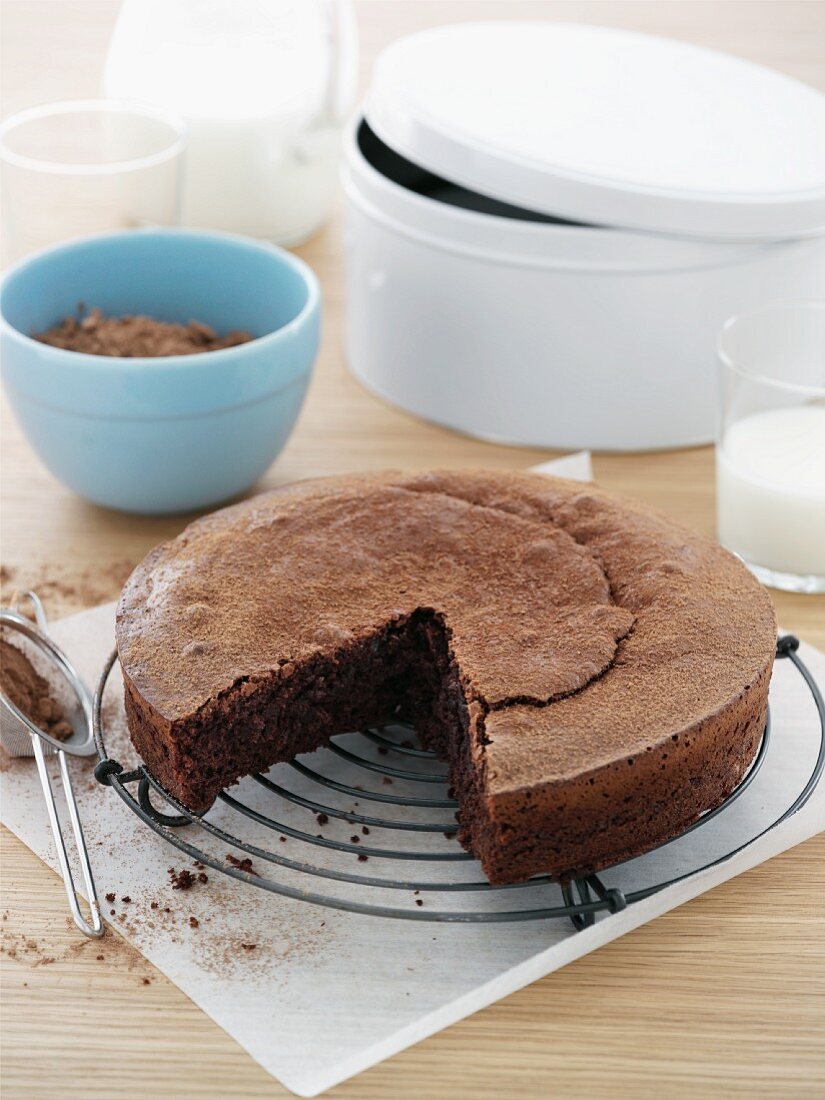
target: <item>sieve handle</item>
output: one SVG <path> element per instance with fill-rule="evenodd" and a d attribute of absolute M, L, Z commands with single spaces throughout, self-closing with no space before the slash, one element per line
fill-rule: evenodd
<path fill-rule="evenodd" d="M 59 763 L 61 780 L 90 909 L 91 925 L 83 916 L 80 909 L 77 892 L 69 862 L 51 781 L 46 765 L 45 754 L 42 739 L 32 732 L 32 744 L 60 867 L 72 916 L 77 927 L 87 935 L 97 937 L 103 934 L 101 915 L 87 849 L 67 766 L 66 757 L 62 749 L 56 752 Z"/>
<path fill-rule="evenodd" d="M 49 630 L 47 618 L 41 601 L 34 591 L 30 590 L 21 593 L 18 591 L 14 592 L 12 598 L 10 606 L 12 611 L 19 615 L 23 615 L 20 605 L 26 600 L 31 606 L 34 617 L 40 632 L 47 637 L 49 636 Z"/>

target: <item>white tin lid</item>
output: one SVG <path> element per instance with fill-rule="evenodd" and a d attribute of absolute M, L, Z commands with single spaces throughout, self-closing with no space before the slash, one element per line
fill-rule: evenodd
<path fill-rule="evenodd" d="M 365 111 L 368 124 L 388 146 L 426 169 L 480 193 L 558 217 L 609 226 L 707 238 L 776 239 L 825 233 L 825 95 L 785 76 L 725 54 L 666 39 L 608 28 L 541 22 L 492 22 L 441 27 L 401 39 L 383 52 L 377 62 Z"/>

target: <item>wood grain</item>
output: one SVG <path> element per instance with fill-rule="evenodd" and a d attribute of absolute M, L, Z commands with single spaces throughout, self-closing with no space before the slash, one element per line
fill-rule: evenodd
<path fill-rule="evenodd" d="M 819 837 L 413 1048 L 327 1094 L 348 1098 L 593 1097 L 821 1097 L 825 1092 L 825 838 Z M 3 832 L 2 1088 L 6 1100 L 89 1097 L 110 1100 L 174 1093 L 178 1100 L 278 1097 L 287 1094 L 181 993 L 111 931 L 100 944 L 82 941 L 67 924 L 61 884 L 26 847 Z M 260 488 L 308 476 L 368 468 L 481 465 L 515 469 L 551 457 L 551 452 L 490 446 L 424 424 L 369 397 L 346 373 L 341 353 L 343 314 L 340 219 L 336 216 L 328 228 L 299 251 L 320 274 L 326 300 L 325 336 L 316 376 L 295 436 Z M 372 0 L 358 4 L 363 76 L 377 50 L 398 35 L 436 23 L 492 17 L 576 19 L 661 33 L 731 51 L 825 88 L 825 5 L 818 3 L 589 2 L 531 3 Z M 3 586 L 38 584 L 55 616 L 115 596 L 124 571 L 158 541 L 178 532 L 186 518 L 137 519 L 89 506 L 62 488 L 35 460 L 4 404 L 2 418 Z M 117 5 L 97 0 L 4 0 L 2 47 L 4 113 L 51 99 L 93 95 Z M 644 499 L 711 535 L 713 531 L 713 454 L 708 448 L 639 456 L 596 456 L 596 476 L 603 485 Z M 825 600 L 776 594 L 782 625 L 825 648 Z"/>

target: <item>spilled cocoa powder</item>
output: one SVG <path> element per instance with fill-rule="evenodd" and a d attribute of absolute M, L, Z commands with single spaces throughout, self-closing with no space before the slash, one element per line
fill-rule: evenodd
<path fill-rule="evenodd" d="M 92 565 L 72 567 L 56 563 L 33 565 L 27 563 L 25 567 L 6 564 L 0 565 L 0 602 L 8 606 L 16 592 L 34 589 L 45 605 L 52 620 L 117 598 L 136 561 L 128 558 Z M 166 536 L 166 529 L 161 529 L 159 534 Z M 25 604 L 20 611 L 25 614 L 27 609 Z"/>
<path fill-rule="evenodd" d="M 98 307 L 87 311 L 80 305 L 76 316 L 68 316 L 47 330 L 34 334 L 34 339 L 60 349 L 94 355 L 124 358 L 188 355 L 227 349 L 253 340 L 249 332 L 237 330 L 221 336 L 212 327 L 197 320 L 190 320 L 184 324 L 163 322 L 144 315 L 106 316 Z"/>
<path fill-rule="evenodd" d="M 0 637 L 0 687 L 8 699 L 35 725 L 58 740 L 64 740 L 72 735 L 73 729 L 58 701 L 54 697 L 51 686 L 45 678 L 38 673 L 24 653 L 16 646 Z"/>

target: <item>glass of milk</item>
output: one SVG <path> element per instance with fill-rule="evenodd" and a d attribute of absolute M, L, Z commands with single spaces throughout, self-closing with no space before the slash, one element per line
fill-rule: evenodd
<path fill-rule="evenodd" d="M 790 591 L 825 594 L 825 301 L 774 303 L 730 319 L 722 329 L 718 346 L 721 363 L 722 415 L 716 454 L 717 484 L 717 529 L 720 542 L 739 557 L 765 585 Z"/>
<path fill-rule="evenodd" d="M 310 237 L 326 221 L 336 193 L 343 121 L 354 98 L 358 39 L 350 0 L 123 0 L 109 49 L 103 77 L 104 94 L 174 112 L 185 120 L 188 133 L 186 173 L 183 184 L 182 224 L 254 236 L 292 247 Z"/>

